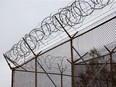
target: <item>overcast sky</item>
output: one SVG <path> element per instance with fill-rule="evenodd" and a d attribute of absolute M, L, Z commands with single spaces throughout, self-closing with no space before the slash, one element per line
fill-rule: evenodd
<path fill-rule="evenodd" d="M 0 41 L 1 39 L 0 44 L 0 87 L 10 87 L 11 82 L 11 71 L 8 66 L 3 56 L 3 52 L 4 53 L 8 50 L 16 43 L 27 33 L 37 26 L 42 20 L 43 19 L 48 16 L 52 13 L 58 12 L 57 11 L 58 9 L 64 7 L 69 4 L 73 0 L 0 0 Z"/>

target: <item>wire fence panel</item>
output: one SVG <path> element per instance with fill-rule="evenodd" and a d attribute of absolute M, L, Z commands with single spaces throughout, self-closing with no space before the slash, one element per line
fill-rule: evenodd
<path fill-rule="evenodd" d="M 116 12 L 111 13 L 103 18 L 85 27 L 82 27 L 87 24 L 84 20 L 88 22 L 87 20 L 92 17 L 88 15 L 92 14 L 94 11 L 102 9 L 108 6 L 111 8 L 114 6 L 112 3 L 114 0 L 92 0 L 88 1 L 82 0 L 83 1 L 79 0 L 76 1 L 75 1 L 70 5 L 64 8 L 60 9 L 58 13 L 51 15 L 43 20 L 39 28 L 34 29 L 28 34 L 16 44 L 8 51 L 6 52 L 4 56 L 8 64 L 12 70 L 13 71 L 12 76 L 12 87 L 116 87 L 116 74 L 115 76 L 116 70 L 116 27 Z"/>
<path fill-rule="evenodd" d="M 70 78 L 71 76 L 71 66 L 67 60 L 68 59 L 70 59 L 71 55 L 69 54 L 70 52 L 70 46 L 69 42 L 67 43 L 66 43 L 62 45 L 58 46 L 60 47 L 54 48 L 54 49 L 49 51 L 49 52 L 43 54 L 38 57 L 38 72 L 42 72 L 43 73 L 38 73 L 38 77 L 39 75 L 43 76 L 40 82 L 39 84 L 42 85 L 42 84 L 45 85 L 40 87 L 44 87 L 48 85 L 47 84 L 49 84 L 49 87 L 50 85 L 49 82 L 52 83 L 53 86 L 51 86 L 52 87 L 54 87 L 55 84 L 58 87 L 60 87 L 62 85 L 64 87 L 71 87 L 71 81 L 69 80 L 66 81 L 66 78 Z M 45 82 L 46 80 L 46 84 L 42 83 L 44 82 L 42 80 L 43 79 Z M 42 66 L 42 67 L 39 65 L 40 63 Z"/>
<path fill-rule="evenodd" d="M 75 77 L 76 87 L 94 87 L 92 86 L 97 87 L 112 87 L 112 83 L 114 86 L 115 87 L 116 85 L 115 83 L 116 79 L 115 75 L 116 69 L 115 71 L 116 66 L 116 62 L 115 57 L 116 59 L 116 53 L 113 53 L 112 56 L 113 56 L 112 59 L 112 66 L 113 70 L 111 73 L 111 65 L 110 56 L 109 54 L 107 55 L 102 56 L 104 55 L 102 55 L 98 57 L 84 62 L 78 63 L 75 65 L 75 75 L 78 77 Z M 112 77 L 113 74 L 113 79 Z"/>
<path fill-rule="evenodd" d="M 110 21 L 100 26 L 85 34 L 75 39 L 75 40 L 73 41 L 77 43 L 77 47 L 76 45 L 78 51 L 80 52 L 78 53 L 85 53 L 89 51 L 91 51 L 89 50 L 95 48 L 99 49 L 106 45 L 115 41 L 116 35 L 116 28 L 115 30 L 116 24 L 116 19 L 115 18 Z M 82 31 L 84 31 L 83 29 Z"/>
<path fill-rule="evenodd" d="M 14 74 L 13 79 L 14 77 L 13 87 L 34 87 L 35 85 L 35 77 L 34 73 L 30 72 L 19 71 L 15 71 Z"/>
<path fill-rule="evenodd" d="M 54 48 L 44 52 L 39 55 L 33 59 L 24 64 L 20 66 L 15 69 L 13 77 L 14 81 L 13 87 L 23 87 L 27 86 L 30 87 L 34 87 L 37 81 L 37 87 L 71 87 L 72 70 L 71 67 L 73 63 L 74 65 L 74 79 L 75 87 L 112 87 L 112 83 L 115 87 L 116 76 L 115 78 L 116 60 L 115 58 L 116 54 L 116 39 L 115 41 L 116 36 L 116 32 L 115 26 L 116 28 L 116 22 L 115 18 L 97 27 L 96 28 L 85 33 L 85 31 L 79 35 L 76 36 L 73 40 L 73 47 L 70 46 L 70 40 L 63 43 L 62 44 L 55 47 Z M 73 52 L 74 60 L 75 61 L 71 62 L 71 56 L 70 51 L 71 53 L 71 48 L 73 48 Z M 79 32 L 79 33 L 83 31 L 83 30 Z M 34 65 L 37 64 L 36 66 Z M 113 73 L 113 77 L 112 75 Z"/>

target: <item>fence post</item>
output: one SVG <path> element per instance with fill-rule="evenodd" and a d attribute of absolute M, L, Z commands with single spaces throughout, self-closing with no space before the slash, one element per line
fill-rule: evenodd
<path fill-rule="evenodd" d="M 112 55 L 113 53 L 116 48 L 115 46 L 115 48 L 111 50 L 106 47 L 107 46 L 104 46 L 109 53 L 110 55 L 110 70 L 111 82 L 111 87 L 114 87 L 114 79 L 113 74 L 114 74 L 113 69 L 113 65 L 112 62 L 113 64 Z"/>
<path fill-rule="evenodd" d="M 110 52 L 110 66 L 111 78 L 111 86 L 114 87 L 113 76 L 113 72 L 112 59 L 112 52 Z"/>
<path fill-rule="evenodd" d="M 72 80 L 71 78 L 72 82 L 72 87 L 75 87 L 74 74 L 74 66 L 73 53 L 73 39 L 70 40 L 71 53 L 71 72 Z"/>
<path fill-rule="evenodd" d="M 37 58 L 35 56 L 35 87 L 37 87 Z"/>
<path fill-rule="evenodd" d="M 14 77 L 15 71 L 12 67 L 11 71 L 12 69 L 12 73 L 10 74 L 12 74 L 11 81 L 11 87 L 14 87 Z"/>

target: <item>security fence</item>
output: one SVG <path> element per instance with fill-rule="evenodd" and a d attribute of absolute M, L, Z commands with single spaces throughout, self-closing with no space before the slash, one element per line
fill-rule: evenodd
<path fill-rule="evenodd" d="M 116 70 L 116 65 L 115 61 L 116 61 L 115 57 L 116 53 L 116 18 L 116 13 L 114 12 L 106 16 L 100 20 L 89 26 L 84 28 L 81 30 L 76 30 L 77 27 L 80 28 L 76 25 L 80 25 L 83 22 L 86 17 L 93 13 L 94 10 L 99 10 L 104 8 L 113 1 L 109 0 L 105 1 L 97 0 L 96 1 L 90 0 L 89 2 L 85 1 L 78 1 L 80 0 L 73 2 L 71 5 L 64 8 L 54 15 L 51 16 L 44 19 L 41 24 L 40 28 L 36 28 L 34 29 L 16 44 L 8 51 L 4 54 L 4 56 L 7 62 L 12 70 L 12 87 L 94 87 L 115 87 L 116 85 L 116 78 L 115 74 Z M 88 9 L 82 8 L 82 5 L 86 6 L 87 4 Z"/>

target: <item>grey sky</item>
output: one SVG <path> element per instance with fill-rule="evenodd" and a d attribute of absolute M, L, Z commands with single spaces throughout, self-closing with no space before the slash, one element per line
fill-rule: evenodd
<path fill-rule="evenodd" d="M 43 19 L 48 16 L 52 13 L 57 12 L 58 9 L 64 7 L 69 4 L 73 0 L 0 0 L 0 41 L 1 39 L 0 44 L 0 87 L 10 87 L 11 73 L 11 72 L 2 54 L 8 50 L 16 43 L 27 33 L 37 26 L 42 20 Z"/>

